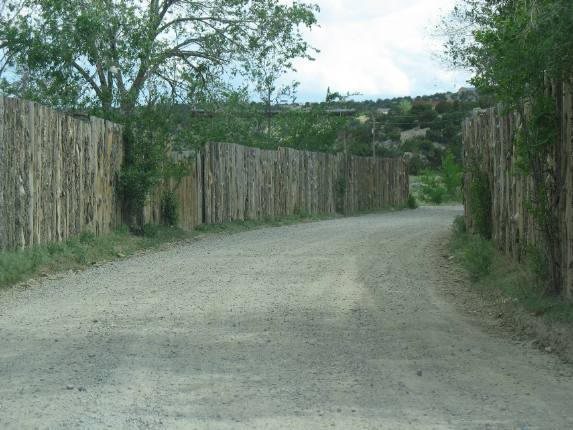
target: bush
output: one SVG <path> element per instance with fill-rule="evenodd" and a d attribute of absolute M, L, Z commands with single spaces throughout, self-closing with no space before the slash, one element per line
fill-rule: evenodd
<path fill-rule="evenodd" d="M 443 159 L 440 172 L 446 191 L 448 198 L 455 200 L 460 200 L 461 180 L 461 167 L 456 163 L 455 158 L 452 152 L 448 151 Z"/>
<path fill-rule="evenodd" d="M 418 208 L 418 204 L 416 199 L 414 195 L 410 194 L 408 198 L 407 205 L 408 208 L 410 209 L 414 209 Z"/>
<path fill-rule="evenodd" d="M 140 235 L 146 238 L 157 238 L 159 234 L 160 230 L 160 226 L 148 223 L 143 226 L 141 230 Z"/>
<path fill-rule="evenodd" d="M 96 241 L 96 236 L 93 232 L 89 231 L 85 230 L 87 231 L 84 231 L 80 234 L 79 239 L 80 243 L 85 244 L 91 244 Z"/>
<path fill-rule="evenodd" d="M 420 190 L 421 194 L 420 196 L 422 200 L 436 204 L 442 204 L 446 195 L 446 190 L 438 176 L 429 170 L 425 170 L 422 174 L 420 178 L 421 184 Z"/>
<path fill-rule="evenodd" d="M 161 208 L 162 220 L 165 225 L 170 226 L 176 226 L 179 220 L 178 207 L 178 202 L 174 192 L 170 191 L 165 193 L 162 199 L 161 204 Z"/>
<path fill-rule="evenodd" d="M 465 221 L 465 217 L 460 215 L 455 218 L 452 227 L 455 235 L 458 236 L 462 235 L 467 233 L 467 229 Z"/>
<path fill-rule="evenodd" d="M 342 176 L 337 179 L 335 184 L 336 198 L 336 213 L 343 213 L 345 208 L 345 197 L 347 189 L 347 181 L 345 177 Z"/>
<path fill-rule="evenodd" d="M 535 283 L 543 287 L 544 291 L 548 287 L 549 281 L 551 278 L 549 258 L 540 248 L 531 245 L 527 250 L 526 254 L 527 260 L 527 264 L 535 281 Z"/>
<path fill-rule="evenodd" d="M 490 274 L 495 253 L 495 250 L 491 242 L 479 236 L 473 236 L 467 243 L 463 251 L 462 258 L 463 263 L 469 273 L 472 280 L 476 282 Z"/>
<path fill-rule="evenodd" d="M 487 176 L 476 169 L 473 174 L 470 185 L 469 207 L 470 211 L 473 216 L 476 230 L 483 238 L 488 239 L 492 238 L 492 201 L 491 192 L 489 186 L 489 180 Z"/>

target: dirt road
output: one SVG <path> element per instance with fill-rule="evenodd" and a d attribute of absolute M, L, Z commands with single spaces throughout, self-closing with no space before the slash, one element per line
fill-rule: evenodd
<path fill-rule="evenodd" d="M 436 246 L 444 241 L 458 208 L 441 207 L 374 215 L 253 231 L 231 236 L 207 237 L 197 242 L 45 281 L 29 288 L 19 287 L 0 292 L 0 429 L 387 429 L 573 429 L 573 383 L 571 369 L 552 356 L 499 335 L 449 302 L 442 286 L 453 281 Z"/>

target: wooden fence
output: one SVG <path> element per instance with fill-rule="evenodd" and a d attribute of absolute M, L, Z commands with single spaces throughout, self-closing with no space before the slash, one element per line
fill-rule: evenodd
<path fill-rule="evenodd" d="M 391 207 L 404 207 L 407 203 L 409 192 L 409 178 L 406 165 L 403 159 L 385 159 L 365 157 L 350 156 L 346 158 L 340 154 L 342 168 L 341 179 L 345 185 L 342 212 L 348 214 Z"/>
<path fill-rule="evenodd" d="M 474 202 L 470 187 L 477 168 L 480 175 L 485 175 L 488 179 L 492 204 L 492 237 L 498 248 L 516 259 L 522 258 L 529 246 L 535 246 L 540 240 L 539 232 L 527 207 L 533 196 L 533 186 L 531 178 L 522 174 L 518 167 L 518 155 L 515 138 L 521 124 L 520 115 L 505 112 L 501 106 L 478 113 L 463 123 L 464 161 L 466 165 L 464 181 L 465 213 L 466 223 L 471 232 L 475 226 Z M 560 269 L 564 285 L 563 289 L 566 296 L 573 299 L 573 167 L 572 163 L 573 109 L 573 92 L 570 85 L 560 84 L 552 87 L 561 117 L 560 128 L 561 137 L 549 162 L 554 165 L 563 184 L 558 191 L 558 226 L 560 241 Z"/>
<path fill-rule="evenodd" d="M 0 96 L 0 249 L 23 247 L 53 241 L 62 241 L 85 230 L 90 230 L 98 234 L 110 232 L 120 221 L 121 214 L 116 191 L 116 177 L 122 161 L 121 131 L 119 126 L 94 117 L 85 120 L 77 119 L 31 102 Z"/>
<path fill-rule="evenodd" d="M 377 159 L 310 152 L 284 148 L 277 150 L 264 150 L 231 144 L 209 144 L 204 149 L 204 222 L 210 224 L 238 220 L 276 217 L 298 213 L 313 214 L 332 214 L 336 212 L 353 213 L 361 211 L 405 206 L 408 198 L 408 177 L 405 162 L 401 159 Z"/>
<path fill-rule="evenodd" d="M 122 222 L 121 200 L 118 194 L 118 178 L 123 154 L 121 126 L 96 118 L 78 119 L 33 103 L 0 96 L 0 250 L 18 248 L 67 239 L 86 230 L 99 234 L 109 233 Z M 408 178 L 404 161 L 317 153 L 290 149 L 264 150 L 235 145 L 214 143 L 188 158 L 190 174 L 178 180 L 168 178 L 156 187 L 144 209 L 143 217 L 146 223 L 163 224 L 162 202 L 167 191 L 175 193 L 178 203 L 179 227 L 191 229 L 202 223 L 219 223 L 236 220 L 276 217 L 298 213 L 313 214 L 351 213 L 406 205 L 408 194 Z"/>

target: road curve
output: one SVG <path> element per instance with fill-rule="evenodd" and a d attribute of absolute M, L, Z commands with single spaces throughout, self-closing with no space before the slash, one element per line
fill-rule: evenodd
<path fill-rule="evenodd" d="M 442 286 L 452 281 L 438 250 L 459 207 L 439 207 L 356 217 L 252 231 L 230 236 L 210 236 L 189 244 L 45 280 L 30 287 L 17 287 L 0 292 L 0 429 L 333 429 L 544 429 L 573 429 L 573 381 L 570 369 L 553 356 L 495 334 L 449 301 Z"/>

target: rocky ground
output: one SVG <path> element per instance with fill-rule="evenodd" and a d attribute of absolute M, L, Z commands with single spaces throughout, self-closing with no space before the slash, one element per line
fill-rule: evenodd
<path fill-rule="evenodd" d="M 395 429 L 573 429 L 573 371 L 555 356 L 495 331 L 495 316 L 477 315 L 456 304 L 454 289 L 465 281 L 449 267 L 442 250 L 453 218 L 461 212 L 458 207 L 437 207 L 257 230 L 233 235 L 213 236 L 165 250 L 0 291 L 0 429 Z"/>

